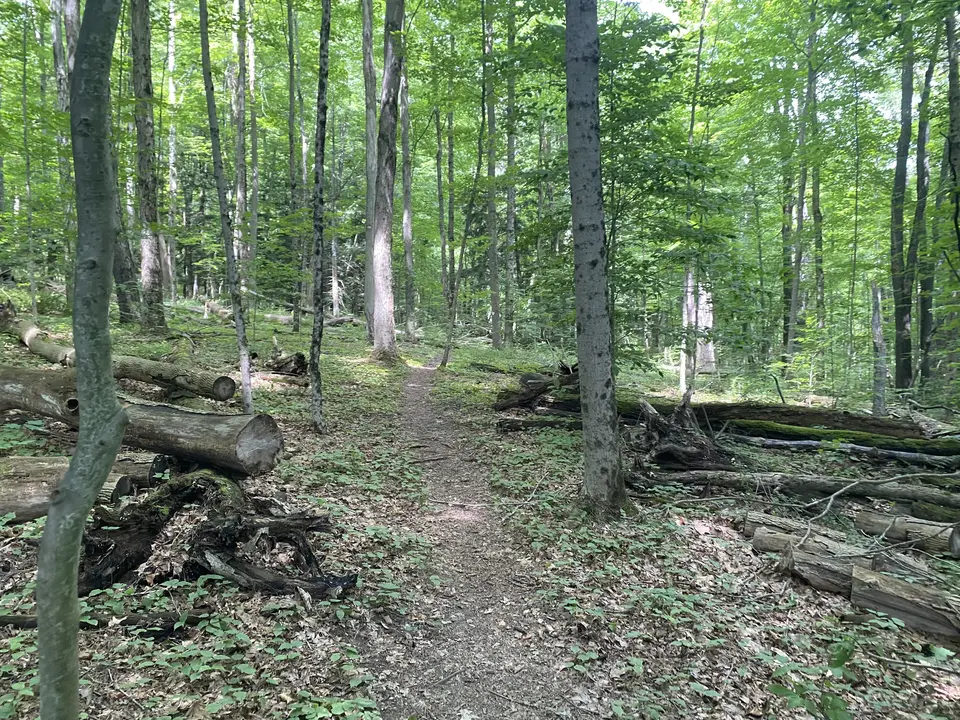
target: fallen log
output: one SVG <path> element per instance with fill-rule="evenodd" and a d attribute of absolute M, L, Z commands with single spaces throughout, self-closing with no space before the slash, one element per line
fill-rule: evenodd
<path fill-rule="evenodd" d="M 288 354 L 280 354 L 272 358 L 265 363 L 265 368 L 282 374 L 300 376 L 305 376 L 307 372 L 307 361 L 305 356 L 301 351 Z"/>
<path fill-rule="evenodd" d="M 755 511 L 747 511 L 744 517 L 742 531 L 746 537 L 753 538 L 758 528 L 766 528 L 787 534 L 805 534 L 808 526 L 806 522 L 771 515 Z M 840 542 L 845 540 L 844 533 L 815 524 L 813 531 L 816 535 Z"/>
<path fill-rule="evenodd" d="M 849 597 L 852 585 L 853 558 L 839 558 L 798 549 L 792 544 L 788 544 L 783 551 L 777 567 L 780 573 L 800 578 L 816 589 L 840 594 Z"/>
<path fill-rule="evenodd" d="M 269 472 L 275 466 L 283 447 L 283 439 L 275 420 L 268 415 L 227 415 L 192 412 L 169 406 L 130 403 L 125 406 L 130 421 L 125 430 L 123 442 L 127 445 L 251 475 Z M 51 372 L 0 367 L 0 410 L 17 409 L 56 419 L 76 427 L 79 423 L 79 405 L 75 392 L 75 377 L 73 371 Z"/>
<path fill-rule="evenodd" d="M 780 473 L 742 473 L 707 470 L 690 470 L 690 471 L 659 474 L 655 479 L 637 474 L 627 476 L 631 486 L 646 488 L 656 484 L 670 482 L 685 485 L 710 485 L 752 493 L 759 491 L 770 493 L 776 490 L 789 495 L 801 496 L 828 495 L 842 490 L 846 496 L 929 502 L 953 508 L 960 508 L 960 495 L 930 487 L 902 484 L 884 479 L 859 481 L 821 476 L 799 476 Z"/>
<path fill-rule="evenodd" d="M 309 387 L 310 382 L 308 377 L 297 375 L 291 375 L 282 373 L 256 372 L 251 375 L 253 381 L 265 383 L 278 383 L 297 386 L 302 388 Z"/>
<path fill-rule="evenodd" d="M 537 373 L 531 373 L 527 376 L 521 376 L 521 382 L 522 388 L 518 391 L 511 391 L 503 394 L 493 406 L 495 410 L 501 411 L 517 407 L 529 407 L 542 395 L 552 390 L 577 386 L 579 382 L 578 372 L 571 372 L 550 376 Z M 579 412 L 579 400 L 577 400 L 577 408 Z"/>
<path fill-rule="evenodd" d="M 754 535 L 752 547 L 759 552 L 783 553 L 790 545 L 796 550 L 846 561 L 853 565 L 914 577 L 922 577 L 929 574 L 929 569 L 922 563 L 913 559 L 906 555 L 887 550 L 867 550 L 863 548 L 812 534 L 804 542 L 802 534 L 787 534 L 760 527 Z"/>
<path fill-rule="evenodd" d="M 182 508 L 189 504 L 202 503 L 207 511 L 207 519 L 197 525 L 185 542 L 188 558 L 180 573 L 192 577 L 211 573 L 221 575 L 247 589 L 275 593 L 296 593 L 303 590 L 313 595 L 321 595 L 332 590 L 341 591 L 355 585 L 358 575 L 335 576 L 321 573 L 319 563 L 306 534 L 332 531 L 328 517 L 302 514 L 275 517 L 256 515 L 254 503 L 235 481 L 207 470 L 176 477 L 139 503 L 116 512 L 103 508 L 96 509 L 93 527 L 85 534 L 84 555 L 79 578 L 79 593 L 83 595 L 123 580 L 150 558 L 157 535 Z M 280 575 L 239 556 L 241 547 L 248 559 L 260 543 L 286 543 L 295 550 L 297 564 L 304 576 Z"/>
<path fill-rule="evenodd" d="M 497 420 L 497 429 L 504 432 L 528 430 L 549 429 L 553 428 L 573 431 L 582 430 L 582 422 L 578 420 L 525 419 L 507 418 Z"/>
<path fill-rule="evenodd" d="M 236 393 L 236 382 L 228 376 L 191 367 L 151 360 L 134 356 L 113 355 L 113 374 L 115 378 L 125 378 L 157 385 L 161 387 L 179 389 L 221 401 L 230 399 Z M 18 320 L 10 304 L 0 306 L 0 331 L 18 338 L 29 351 L 54 363 L 70 367 L 74 366 L 74 351 L 72 347 L 58 345 L 44 340 L 42 331 L 28 319 Z"/>
<path fill-rule="evenodd" d="M 938 590 L 910 583 L 863 568 L 853 567 L 850 600 L 854 606 L 884 613 L 903 621 L 905 625 L 926 632 L 947 637 L 953 640 L 960 640 L 960 598 Z"/>
<path fill-rule="evenodd" d="M 54 457 L 11 457 L 0 458 L 0 517 L 13 512 L 15 523 L 26 522 L 46 515 L 51 495 L 69 466 L 70 458 Z M 116 503 L 120 498 L 132 494 L 134 487 L 131 479 L 115 469 L 108 475 L 96 502 L 103 504 Z"/>
<path fill-rule="evenodd" d="M 960 523 L 960 509 L 948 508 L 933 503 L 923 502 L 913 502 L 910 507 L 910 515 L 916 518 L 949 524 Z"/>
<path fill-rule="evenodd" d="M 701 427 L 718 431 L 725 423 L 735 421 L 755 421 L 809 428 L 829 428 L 902 438 L 925 438 L 923 428 L 914 421 L 873 416 L 823 408 L 791 405 L 771 405 L 755 403 L 704 403 L 690 405 Z M 579 398 L 560 398 L 544 397 L 538 402 L 539 407 L 580 412 Z M 644 414 L 641 402 L 621 399 L 618 403 L 618 411 L 624 420 L 635 422 L 643 418 Z M 678 403 L 657 398 L 647 398 L 648 403 L 663 415 L 671 415 Z M 549 391 L 548 386 L 541 395 Z"/>
<path fill-rule="evenodd" d="M 888 435 L 875 434 L 846 430 L 801 427 L 763 421 L 732 420 L 727 424 L 730 430 L 743 435 L 785 440 L 818 440 L 827 442 L 846 443 L 889 450 L 947 456 L 960 456 L 960 440 L 949 438 L 926 439 L 896 437 Z"/>
<path fill-rule="evenodd" d="M 946 470 L 960 470 L 960 456 L 946 456 L 884 449 L 845 443 L 826 442 L 817 440 L 785 440 L 770 438 L 733 435 L 730 439 L 766 449 L 784 449 L 794 451 L 839 452 L 887 461 L 895 461 L 910 465 L 917 465 Z"/>
<path fill-rule="evenodd" d="M 904 516 L 891 516 L 865 511 L 859 513 L 855 519 L 855 528 L 869 535 L 880 536 L 894 542 L 914 542 L 916 547 L 929 552 L 960 558 L 960 525 L 940 523 Z"/>

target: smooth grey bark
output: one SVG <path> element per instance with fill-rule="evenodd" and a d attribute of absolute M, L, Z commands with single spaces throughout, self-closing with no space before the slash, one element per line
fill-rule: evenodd
<path fill-rule="evenodd" d="M 0 153 L 0 238 L 1 240 L 5 229 L 4 222 L 4 218 L 6 207 L 5 184 L 4 161 L 4 157 L 2 153 Z M 0 108 L 2 108 L 2 81 L 0 81 Z"/>
<path fill-rule="evenodd" d="M 512 345 L 514 340 L 515 310 L 513 293 L 515 277 L 517 272 L 516 221 L 516 183 L 515 179 L 517 134 L 516 129 L 516 62 L 514 58 L 516 35 L 516 25 L 514 0 L 508 0 L 507 54 L 511 65 L 507 70 L 507 97 L 506 120 L 507 142 L 507 184 L 506 245 L 505 249 L 506 261 L 506 268 L 504 290 L 504 341 L 507 346 Z"/>
<path fill-rule="evenodd" d="M 908 313 L 912 312 L 917 278 L 929 273 L 927 260 L 920 260 L 921 251 L 927 255 L 926 212 L 928 201 L 930 182 L 930 172 L 928 146 L 930 130 L 930 112 L 931 88 L 935 69 L 938 59 L 941 36 L 938 27 L 924 78 L 918 110 L 918 126 L 916 144 L 916 197 L 913 220 L 904 271 L 904 290 L 908 292 Z M 920 319 L 919 350 L 921 363 L 929 361 L 925 339 L 932 334 L 932 323 L 926 328 L 928 334 L 925 336 L 922 298 L 917 312 Z M 911 384 L 913 381 L 913 368 L 911 364 Z M 912 320 L 908 317 L 908 324 L 912 324 Z M 920 372 L 919 365 L 916 372 Z"/>
<path fill-rule="evenodd" d="M 958 47 L 956 33 L 955 11 L 951 10 L 945 19 L 948 55 L 948 92 L 949 124 L 947 140 L 949 149 L 950 184 L 951 190 L 950 195 L 952 210 L 951 223 L 958 254 L 960 254 L 960 47 Z"/>
<path fill-rule="evenodd" d="M 331 311 L 333 317 L 339 317 L 341 310 L 341 292 L 339 276 L 339 259 L 338 226 L 336 218 L 336 202 L 340 195 L 340 183 L 341 173 L 337 171 L 338 152 L 336 137 L 337 131 L 343 132 L 343 122 L 338 126 L 336 122 L 335 103 L 330 103 L 329 107 L 330 141 L 330 187 L 331 197 L 329 203 L 329 211 L 331 215 L 330 230 L 330 252 L 331 258 L 330 281 Z"/>
<path fill-rule="evenodd" d="M 445 216 L 446 210 L 444 198 L 443 155 L 443 141 L 440 108 L 438 104 L 434 109 L 434 114 L 436 137 L 436 174 L 438 209 L 438 224 L 440 240 L 441 268 L 441 285 L 445 301 L 449 304 L 450 292 L 449 277 L 447 267 L 447 240 L 445 222 Z"/>
<path fill-rule="evenodd" d="M 311 413 L 314 427 L 319 433 L 324 430 L 322 380 L 320 361 L 323 332 L 324 274 L 323 257 L 325 222 L 324 179 L 324 167 L 327 114 L 327 89 L 329 58 L 329 42 L 331 18 L 331 0 L 322 0 L 322 10 L 319 55 L 319 70 L 317 100 L 317 118 L 316 122 L 313 203 L 313 313 L 314 319 L 311 342 L 309 365 L 311 381 Z"/>
<path fill-rule="evenodd" d="M 871 281 L 871 293 L 872 319 L 871 324 L 874 360 L 873 383 L 873 414 L 878 417 L 886 415 L 885 393 L 887 369 L 886 354 L 886 346 L 883 331 L 881 308 L 882 299 L 880 290 L 876 281 Z"/>
<path fill-rule="evenodd" d="M 250 128 L 250 183 L 247 268 L 245 278 L 247 285 L 252 291 L 256 292 L 259 219 L 259 200 L 260 186 L 259 163 L 259 135 L 257 111 L 256 88 L 255 40 L 253 30 L 253 11 L 252 7 L 247 19 L 247 32 L 248 36 L 247 55 L 249 92 Z"/>
<path fill-rule="evenodd" d="M 373 358 L 390 362 L 398 357 L 395 334 L 392 258 L 392 234 L 396 164 L 396 137 L 402 42 L 401 34 L 404 20 L 404 0 L 387 0 L 384 27 L 384 65 L 381 92 L 379 126 L 377 141 L 377 167 L 373 265 L 374 289 Z"/>
<path fill-rule="evenodd" d="M 694 263 L 689 261 L 685 264 L 682 304 L 682 322 L 683 332 L 679 370 L 679 390 L 685 394 L 695 372 L 696 355 L 695 324 L 697 301 Z M 692 89 L 687 138 L 688 153 L 693 153 L 695 125 L 702 71 L 702 59 L 705 36 L 705 19 L 707 7 L 707 0 L 702 0 L 695 66 L 694 84 Z M 688 201 L 686 211 L 686 220 L 689 225 L 693 215 L 692 203 Z M 687 193 L 692 196 L 692 178 L 687 178 Z"/>
<path fill-rule="evenodd" d="M 494 71 L 493 62 L 494 28 L 493 13 L 486 0 L 481 0 L 481 10 L 484 38 L 483 61 L 483 80 L 485 88 L 487 125 L 487 213 L 486 228 L 488 239 L 488 250 L 487 259 L 490 295 L 491 323 L 491 336 L 493 347 L 499 349 L 502 345 L 501 331 L 498 222 L 496 199 L 497 199 L 496 180 L 496 99 L 494 91 Z"/>
<path fill-rule="evenodd" d="M 80 431 L 69 469 L 52 498 L 38 556 L 37 594 L 40 701 L 42 720 L 76 720 L 80 714 L 79 689 L 77 569 L 84 524 L 115 459 L 128 418 L 117 400 L 112 372 L 109 315 L 112 257 L 118 232 L 115 209 L 117 188 L 111 158 L 109 92 L 110 67 L 120 10 L 120 0 L 87 0 L 85 16 L 77 48 L 76 81 L 71 92 L 71 131 L 76 180 L 78 230 L 73 331 L 76 354 Z"/>
<path fill-rule="evenodd" d="M 233 103 L 235 134 L 235 206 L 233 230 L 235 238 L 238 278 L 242 284 L 246 276 L 245 267 L 249 260 L 249 245 L 247 235 L 247 202 L 248 194 L 246 136 L 247 50 L 247 23 L 246 0 L 235 0 L 236 16 L 235 45 L 237 74 L 234 86 Z"/>
<path fill-rule="evenodd" d="M 250 370 L 250 356 L 246 334 L 246 323 L 232 234 L 230 209 L 228 204 L 220 138 L 220 134 L 211 69 L 207 4 L 206 0 L 200 0 L 200 25 L 202 69 L 211 140 L 211 152 L 218 197 L 220 215 L 221 237 L 225 250 L 227 277 L 237 338 L 244 413 L 253 414 L 253 403 Z"/>
<path fill-rule="evenodd" d="M 288 185 L 289 189 L 288 206 L 288 214 L 293 215 L 300 206 L 301 191 L 298 185 L 297 155 L 296 148 L 297 143 L 296 102 L 298 96 L 298 77 L 296 73 L 297 65 L 295 57 L 295 15 L 292 0 L 287 0 L 286 5 L 287 20 L 288 100 L 287 134 L 288 148 Z M 299 259 L 299 268 L 292 303 L 293 331 L 298 333 L 300 329 L 302 310 L 301 306 L 303 293 L 306 251 L 302 239 L 293 239 L 291 244 L 295 254 Z"/>
<path fill-rule="evenodd" d="M 119 231 L 116 237 L 116 243 L 113 256 L 112 270 L 118 307 L 120 324 L 132 324 L 138 322 L 140 318 L 139 309 L 139 292 L 135 262 L 129 243 L 123 229 L 123 211 L 118 188 L 114 195 L 116 199 L 114 210 Z M 119 157 L 116 149 L 111 142 L 111 154 L 114 177 L 118 176 Z"/>
<path fill-rule="evenodd" d="M 405 304 L 405 336 L 407 341 L 411 342 L 415 340 L 416 323 L 415 318 L 413 238 L 412 215 L 412 163 L 410 143 L 410 122 L 408 84 L 406 69 L 406 63 L 401 61 L 400 106 L 402 173 L 402 236 L 404 248 L 405 274 L 404 300 Z"/>
<path fill-rule="evenodd" d="M 944 146 L 934 212 L 929 241 L 924 240 L 919 249 L 919 258 L 918 269 L 920 288 L 918 300 L 918 311 L 920 327 L 920 365 L 919 372 L 921 384 L 933 377 L 932 348 L 934 329 L 933 300 L 935 292 L 935 278 L 937 249 L 941 247 L 941 240 L 946 222 L 943 211 L 949 190 L 949 143 L 945 142 Z"/>
<path fill-rule="evenodd" d="M 36 254 L 35 239 L 33 229 L 33 210 L 31 156 L 29 138 L 28 95 L 27 43 L 28 33 L 28 18 L 25 7 L 23 21 L 21 77 L 21 111 L 23 127 L 22 135 L 23 141 L 25 224 L 25 233 L 27 240 L 27 258 L 32 315 L 35 319 L 38 315 L 37 296 L 36 265 Z"/>
<path fill-rule="evenodd" d="M 912 112 L 914 88 L 914 64 L 913 33 L 909 22 L 902 18 L 902 39 L 904 51 L 901 67 L 900 131 L 896 148 L 896 158 L 891 203 L 890 252 L 894 307 L 895 331 L 894 358 L 894 379 L 896 388 L 908 388 L 912 383 L 912 347 L 910 310 L 912 303 L 912 290 L 907 285 L 909 273 L 904 257 L 905 202 L 909 155 L 912 132 Z"/>
<path fill-rule="evenodd" d="M 168 192 L 167 225 L 172 229 L 177 223 L 177 202 L 179 187 L 177 168 L 177 134 L 174 119 L 171 115 L 168 119 L 168 145 L 167 149 L 168 177 Z M 166 61 L 167 83 L 167 106 L 173 109 L 177 104 L 177 93 L 175 76 L 176 66 L 176 30 L 177 18 L 175 0 L 169 0 L 168 8 L 167 55 Z M 173 233 L 167 237 L 167 248 L 168 260 L 165 266 L 169 274 L 168 281 L 171 302 L 177 298 L 176 237 Z"/>
<path fill-rule="evenodd" d="M 449 105 L 446 117 L 447 135 L 447 201 L 448 205 L 447 228 L 447 242 L 449 258 L 448 275 L 451 291 L 453 286 L 453 276 L 455 272 L 455 228 L 454 224 L 455 218 L 455 158 L 454 153 L 455 147 L 453 89 L 453 78 L 448 78 L 447 92 Z M 455 41 L 455 35 L 450 33 L 450 50 L 451 64 L 455 61 L 456 46 Z"/>
<path fill-rule="evenodd" d="M 131 0 L 131 50 L 133 58 L 133 84 L 136 101 L 135 116 L 137 139 L 137 183 L 141 246 L 141 325 L 146 330 L 161 330 L 166 328 L 163 301 L 162 249 L 158 229 L 157 194 L 157 182 L 155 165 L 154 100 L 152 77 L 150 11 L 148 0 Z"/>
<path fill-rule="evenodd" d="M 378 149 L 376 83 L 376 72 L 373 55 L 373 32 L 372 28 L 373 0 L 361 0 L 362 18 L 362 40 L 365 118 L 365 254 L 364 277 L 364 309 L 367 327 L 368 342 L 374 343 L 375 314 L 374 243 L 374 229 L 377 195 L 376 189 L 378 174 L 377 153 Z"/>
<path fill-rule="evenodd" d="M 599 45 L 596 0 L 566 0 L 566 70 L 568 158 L 572 210 L 577 346 L 583 426 L 584 474 L 582 493 L 585 503 L 597 515 L 613 515 L 627 501 L 621 473 L 617 407 L 613 374 L 611 324 L 610 319 L 601 170 L 599 103 Z"/>

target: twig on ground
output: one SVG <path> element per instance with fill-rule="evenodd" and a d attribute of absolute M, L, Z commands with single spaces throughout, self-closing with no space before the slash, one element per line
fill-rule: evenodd
<path fill-rule="evenodd" d="M 538 481 L 528 497 L 525 501 L 521 502 L 509 513 L 503 517 L 501 521 L 504 522 L 514 514 L 522 507 L 530 503 L 533 499 L 536 493 L 546 478 L 548 473 L 544 472 Z"/>
<path fill-rule="evenodd" d="M 432 462 L 447 459 L 452 456 L 446 455 L 438 456 L 411 460 L 409 464 L 420 464 Z"/>
<path fill-rule="evenodd" d="M 937 671 L 960 676 L 960 669 L 956 668 L 930 664 L 926 663 L 909 661 L 886 657 L 866 651 L 863 653 L 868 657 L 887 664 L 918 668 Z"/>

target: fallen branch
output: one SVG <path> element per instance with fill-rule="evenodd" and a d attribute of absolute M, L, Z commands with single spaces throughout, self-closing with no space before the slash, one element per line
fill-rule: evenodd
<path fill-rule="evenodd" d="M 960 470 L 960 456 L 944 456 L 913 452 L 909 452 L 857 445 L 849 443 L 839 443 L 814 440 L 791 440 L 733 435 L 730 438 L 738 442 L 768 449 L 783 449 L 795 451 L 838 452 L 881 460 L 901 462 L 905 464 L 926 466 L 946 470 Z"/>
<path fill-rule="evenodd" d="M 872 512 L 860 512 L 855 519 L 855 528 L 867 534 L 895 541 L 912 542 L 916 547 L 932 553 L 947 555 L 956 558 L 960 558 L 960 524 L 956 523 L 952 524 L 940 523 L 903 516 L 890 516 Z"/>

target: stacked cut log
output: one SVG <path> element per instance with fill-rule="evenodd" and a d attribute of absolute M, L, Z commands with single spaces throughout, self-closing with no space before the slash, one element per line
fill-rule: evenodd
<path fill-rule="evenodd" d="M 125 445 L 170 455 L 202 464 L 250 475 L 269 472 L 276 465 L 283 448 L 282 436 L 275 420 L 268 415 L 229 415 L 192 412 L 165 405 L 131 404 L 124 406 L 130 421 L 126 428 L 123 441 Z M 58 420 L 74 427 L 79 425 L 79 403 L 76 396 L 74 370 L 53 372 L 8 368 L 0 368 L 0 411 L 15 409 Z"/>
<path fill-rule="evenodd" d="M 890 516 L 872 512 L 860 512 L 855 519 L 855 528 L 869 535 L 878 536 L 894 542 L 909 542 L 919 549 L 935 554 L 946 555 L 960 560 L 960 523 L 941 523 L 923 520 L 907 516 Z"/>
<path fill-rule="evenodd" d="M 781 573 L 800 578 L 816 589 L 845 595 L 858 607 L 885 613 L 902 620 L 907 626 L 955 640 L 960 639 L 960 598 L 943 591 L 892 577 L 888 573 L 914 579 L 932 577 L 926 565 L 905 554 L 882 548 L 867 549 L 847 544 L 838 540 L 839 533 L 808 523 L 751 512 L 746 514 L 743 524 L 744 533 L 752 536 L 754 549 L 760 552 L 780 553 L 778 569 Z M 895 532 L 897 537 L 908 537 L 907 524 L 900 524 Z M 901 518 L 891 518 L 885 522 L 884 528 L 894 527 Z"/>
<path fill-rule="evenodd" d="M 155 361 L 134 356 L 113 355 L 113 373 L 115 378 L 125 378 L 157 385 L 169 389 L 185 390 L 195 394 L 221 401 L 230 399 L 236 393 L 236 382 L 228 376 L 188 366 Z M 42 357 L 55 364 L 72 367 L 74 363 L 74 351 L 72 347 L 62 346 L 45 340 L 43 332 L 30 320 L 17 320 L 11 305 L 0 306 L 0 331 L 17 338 L 32 353 Z"/>
<path fill-rule="evenodd" d="M 0 517 L 12 512 L 14 522 L 24 522 L 44 516 L 47 512 L 51 494 L 69 467 L 70 457 L 23 457 L 13 456 L 0 459 Z M 118 457 L 98 497 L 98 504 L 114 504 L 137 489 L 149 487 L 157 482 L 156 477 L 169 471 L 170 459 L 166 456 L 142 455 L 123 455 Z"/>

